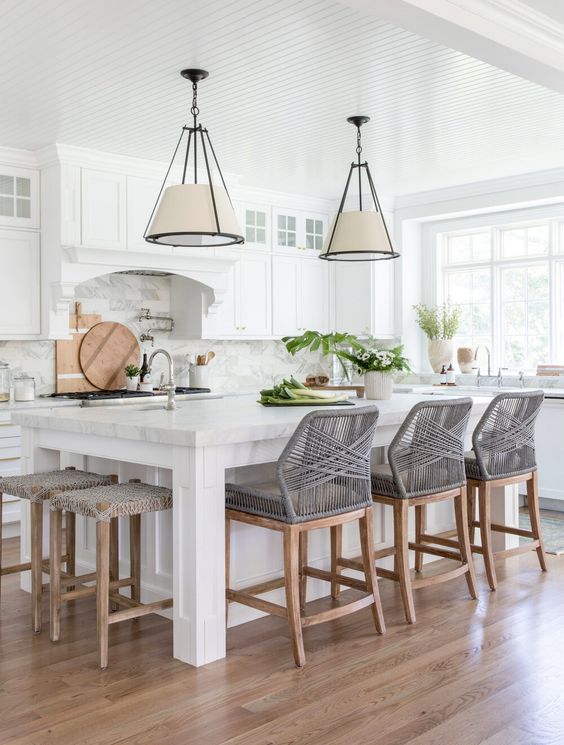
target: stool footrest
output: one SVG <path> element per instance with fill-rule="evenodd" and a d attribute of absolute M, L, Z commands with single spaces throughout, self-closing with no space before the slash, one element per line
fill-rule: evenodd
<path fill-rule="evenodd" d="M 409 542 L 408 546 L 410 550 L 417 551 L 424 553 L 441 557 L 460 562 L 462 562 L 462 558 L 460 554 L 453 551 L 448 551 L 444 549 L 435 547 L 422 543 Z"/>
<path fill-rule="evenodd" d="M 133 619 L 162 610 L 172 608 L 173 604 L 172 598 L 145 604 L 141 604 L 119 611 L 112 613 L 108 618 L 108 624 L 112 624 L 127 620 Z"/>
<path fill-rule="evenodd" d="M 303 573 L 307 576 L 329 582 L 337 581 L 340 584 L 362 591 L 367 592 L 366 582 L 355 578 L 348 577 L 348 576 L 311 567 L 303 567 Z"/>
<path fill-rule="evenodd" d="M 80 589 L 61 594 L 60 601 L 65 602 L 97 594 L 96 593 L 96 586 L 84 587 Z M 110 590 L 134 585 L 135 583 L 132 577 L 109 582 Z M 79 577 L 75 577 L 70 580 L 76 584 L 80 584 L 81 578 Z"/>

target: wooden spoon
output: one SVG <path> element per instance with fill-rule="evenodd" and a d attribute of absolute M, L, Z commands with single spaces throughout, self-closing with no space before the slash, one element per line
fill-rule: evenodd
<path fill-rule="evenodd" d="M 209 364 L 215 357 L 215 352 L 211 351 L 208 351 L 206 360 L 205 364 Z"/>

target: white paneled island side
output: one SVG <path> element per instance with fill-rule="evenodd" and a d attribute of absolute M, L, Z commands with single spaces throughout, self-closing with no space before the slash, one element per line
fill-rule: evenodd
<path fill-rule="evenodd" d="M 143 593 L 148 600 L 173 594 L 174 657 L 198 667 L 226 656 L 225 588 L 224 481 L 262 481 L 309 407 L 265 408 L 257 403 L 254 395 L 229 398 L 180 402 L 176 411 L 166 411 L 161 404 L 141 404 L 137 406 L 23 411 L 14 414 L 14 422 L 23 427 L 22 472 L 27 473 L 73 465 L 102 473 L 116 473 L 122 482 L 132 477 L 173 487 L 173 514 L 147 516 L 143 531 Z M 232 537 L 232 576 L 235 587 L 281 576 L 282 550 L 266 532 L 241 525 Z M 356 406 L 378 405 L 380 412 L 373 453 L 374 462 L 383 462 L 385 450 L 411 407 L 428 396 L 401 394 L 388 401 L 371 402 L 352 398 Z M 77 524 L 77 564 L 87 572 L 94 566 L 93 525 Z M 509 487 L 493 501 L 496 520 L 516 524 L 517 517 L 516 489 Z M 375 508 L 375 541 L 378 549 L 393 542 L 391 516 L 380 506 Z M 429 528 L 431 532 L 450 529 L 452 518 L 448 505 L 432 505 Z M 319 531 L 311 542 L 312 565 L 328 566 L 328 538 Z M 475 396 L 468 431 L 469 435 L 491 399 Z M 29 556 L 29 519 L 24 509 L 22 517 L 22 562 Z M 344 554 L 357 555 L 359 542 L 354 527 L 344 537 Z M 249 620 L 254 612 L 236 605 L 230 613 L 231 625 Z M 307 599 L 328 594 L 329 585 L 312 580 Z M 126 531 L 123 527 L 123 572 L 128 572 Z"/>

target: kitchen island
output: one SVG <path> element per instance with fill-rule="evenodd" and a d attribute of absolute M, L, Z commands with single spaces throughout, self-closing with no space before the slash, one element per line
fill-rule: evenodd
<path fill-rule="evenodd" d="M 33 472 L 73 465 L 102 473 L 116 473 L 122 481 L 134 477 L 173 488 L 173 514 L 149 516 L 144 529 L 143 589 L 145 598 L 173 595 L 174 656 L 197 667 L 225 656 L 224 503 L 224 482 L 228 480 L 260 481 L 281 452 L 300 420 L 313 407 L 285 408 L 266 408 L 256 403 L 255 396 L 181 402 L 176 411 L 166 411 L 161 404 L 142 403 L 138 406 L 19 412 L 13 419 L 23 427 L 23 473 Z M 265 532 L 242 525 L 234 533 L 232 547 L 235 586 L 267 580 L 281 573 L 281 550 Z M 376 462 L 382 462 L 387 447 L 411 407 L 428 396 L 401 394 L 388 401 L 371 402 L 354 398 L 356 407 L 377 403 L 381 415 L 375 435 L 373 457 Z M 88 570 L 94 564 L 92 540 L 86 525 L 77 525 L 77 562 Z M 505 499 L 494 499 L 496 520 L 516 524 L 516 492 L 512 486 L 505 491 Z M 391 518 L 380 505 L 375 512 L 376 547 L 388 545 L 392 542 Z M 449 505 L 438 505 L 432 514 L 430 530 L 446 530 L 452 525 Z M 324 567 L 329 552 L 325 535 L 311 541 L 312 564 Z M 469 428 L 469 434 L 491 399 L 475 396 Z M 29 553 L 29 525 L 24 513 L 22 520 L 22 562 Z M 345 531 L 344 553 L 358 553 L 358 537 Z M 313 581 L 308 599 L 328 593 L 328 585 Z M 249 616 L 233 614 L 232 623 L 248 620 Z"/>

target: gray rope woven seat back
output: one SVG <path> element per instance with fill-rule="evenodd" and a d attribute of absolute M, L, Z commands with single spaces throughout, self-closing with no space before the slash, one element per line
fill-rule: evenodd
<path fill-rule="evenodd" d="M 427 495 L 459 487 L 465 483 L 464 458 L 464 438 L 472 405 L 471 398 L 461 398 L 438 401 L 425 401 L 414 406 L 408 414 L 389 447 L 388 457 L 397 496 L 405 498 Z"/>
<path fill-rule="evenodd" d="M 544 396 L 543 390 L 500 393 L 493 400 L 484 413 L 474 431 L 472 439 L 478 477 L 482 480 L 489 480 L 517 475 L 529 472 L 536 469 L 534 430 L 535 424 Z"/>
<path fill-rule="evenodd" d="M 311 412 L 304 417 L 279 458 L 277 469 L 277 478 L 285 508 L 287 522 L 297 522 L 315 519 L 361 508 L 372 504 L 370 483 L 370 454 L 379 413 L 375 405 L 354 410 L 334 412 L 328 411 Z"/>

